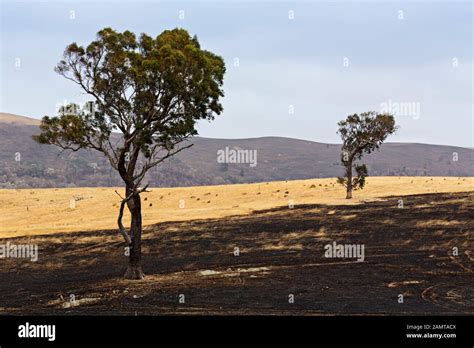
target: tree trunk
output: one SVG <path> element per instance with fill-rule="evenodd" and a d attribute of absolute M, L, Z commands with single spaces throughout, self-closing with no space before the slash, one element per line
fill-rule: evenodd
<path fill-rule="evenodd" d="M 349 160 L 347 164 L 347 170 L 346 174 L 347 178 L 347 182 L 346 199 L 352 199 L 352 160 Z"/>
<path fill-rule="evenodd" d="M 139 193 L 130 199 L 128 203 L 128 208 L 131 214 L 131 220 L 130 235 L 132 243 L 131 242 L 130 249 L 129 264 L 125 273 L 124 277 L 127 279 L 144 279 L 144 274 L 141 265 L 141 243 L 142 227 L 141 204 L 141 199 Z M 130 193 L 127 191 L 127 195 Z"/>

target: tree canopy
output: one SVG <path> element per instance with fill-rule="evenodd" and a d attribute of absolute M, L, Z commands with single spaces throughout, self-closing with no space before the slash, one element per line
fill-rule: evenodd
<path fill-rule="evenodd" d="M 85 47 L 73 43 L 66 47 L 63 58 L 55 68 L 56 72 L 79 85 L 93 101 L 81 109 L 74 105 L 61 108 L 57 117 L 44 117 L 41 126 L 41 134 L 35 138 L 39 143 L 52 144 L 75 151 L 81 148 L 90 148 L 103 152 L 128 186 L 137 188 L 148 169 L 180 150 L 175 146 L 196 133 L 195 122 L 204 119 L 211 120 L 223 110 L 218 98 L 223 96 L 222 86 L 225 67 L 222 58 L 208 51 L 201 49 L 197 37 L 192 37 L 183 29 L 166 30 L 155 38 L 142 33 L 138 39 L 131 31 L 117 32 L 108 27 L 98 32 L 97 39 Z M 111 132 L 121 132 L 124 140 L 116 144 L 111 141 Z M 142 166 L 135 172 L 139 156 L 143 161 Z M 124 163 L 127 156 L 128 164 Z"/>
<path fill-rule="evenodd" d="M 343 142 L 342 149 L 348 153 L 349 157 L 353 156 L 354 160 L 361 158 L 363 153 L 370 153 L 379 148 L 388 136 L 396 131 L 395 120 L 392 114 L 378 114 L 373 111 L 350 115 L 344 120 L 338 122 L 339 129 L 338 132 Z"/>

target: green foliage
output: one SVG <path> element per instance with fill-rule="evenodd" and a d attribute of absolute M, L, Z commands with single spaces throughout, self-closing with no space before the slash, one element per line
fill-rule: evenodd
<path fill-rule="evenodd" d="M 222 58 L 201 48 L 197 37 L 191 37 L 185 29 L 166 30 L 155 38 L 142 33 L 138 38 L 131 31 L 117 32 L 109 27 L 97 32 L 97 39 L 85 47 L 73 43 L 66 47 L 63 58 L 56 67 L 55 71 L 75 83 L 91 97 L 92 101 L 81 109 L 73 104 L 67 106 L 55 117 L 45 116 L 42 121 L 40 134 L 33 138 L 40 143 L 56 145 L 64 149 L 77 150 L 81 148 L 91 148 L 103 152 L 128 185 L 136 187 L 142 179 L 147 170 L 178 151 L 177 145 L 197 133 L 195 127 L 197 120 L 211 120 L 223 110 L 219 100 L 223 95 L 223 81 L 225 66 Z M 122 133 L 122 141 L 117 143 L 110 140 L 113 131 Z M 141 169 L 136 168 L 140 161 Z M 127 155 L 131 161 L 124 160 Z"/>
<path fill-rule="evenodd" d="M 356 176 L 352 177 L 352 183 L 351 188 L 352 190 L 356 190 L 363 189 L 365 185 L 365 181 L 367 176 L 368 176 L 368 172 L 367 168 L 365 164 L 355 164 L 353 167 L 356 172 Z M 348 178 L 349 177 L 345 176 L 343 177 L 339 177 L 337 178 L 337 182 L 347 188 L 348 186 Z"/>
<path fill-rule="evenodd" d="M 361 158 L 363 153 L 370 153 L 375 150 L 378 149 L 385 139 L 396 131 L 395 121 L 393 115 L 387 114 L 377 114 L 373 111 L 350 115 L 344 120 L 339 122 L 338 123 L 339 128 L 338 133 L 341 137 L 343 142 L 342 150 L 347 152 L 349 158 L 356 159 Z"/>
<path fill-rule="evenodd" d="M 56 144 L 65 149 L 69 149 L 75 151 L 88 145 L 88 139 L 96 134 L 96 130 L 88 124 L 86 114 L 80 110 L 79 106 L 75 104 L 70 104 L 59 109 L 59 115 L 55 117 L 44 116 L 40 126 L 41 134 L 32 136 L 34 140 L 41 144 Z"/>
<path fill-rule="evenodd" d="M 368 173 L 367 168 L 365 164 L 361 164 L 359 165 L 355 165 L 356 174 L 357 174 L 355 178 L 353 180 L 353 186 L 352 184 L 353 189 L 363 189 L 365 185 L 365 180 L 368 175 Z"/>

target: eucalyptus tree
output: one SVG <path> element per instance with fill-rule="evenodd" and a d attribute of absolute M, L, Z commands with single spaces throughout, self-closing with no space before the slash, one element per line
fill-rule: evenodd
<path fill-rule="evenodd" d="M 341 156 L 341 161 L 345 169 L 344 177 L 338 177 L 338 182 L 346 187 L 346 199 L 352 199 L 352 190 L 362 189 L 365 185 L 365 180 L 368 174 L 367 166 L 364 164 L 354 162 L 360 160 L 364 153 L 370 153 L 378 149 L 388 136 L 394 133 L 397 129 L 393 115 L 387 114 L 378 114 L 373 111 L 358 114 L 349 115 L 345 120 L 338 122 L 339 129 L 338 133 L 341 137 L 343 142 Z M 353 169 L 357 174 L 353 178 Z"/>
<path fill-rule="evenodd" d="M 121 197 L 117 223 L 130 251 L 129 262 L 125 275 L 126 279 L 142 279 L 144 275 L 141 264 L 142 217 L 140 194 L 148 188 L 143 182 L 148 171 L 166 159 L 189 147 L 186 140 L 197 134 L 196 123 L 200 120 L 212 120 L 224 110 L 219 100 L 223 95 L 223 82 L 225 67 L 223 59 L 217 55 L 201 48 L 196 36 L 191 37 L 185 29 L 166 30 L 154 38 L 144 33 L 138 37 L 130 31 L 118 32 L 109 27 L 99 31 L 95 40 L 85 47 L 72 43 L 66 47 L 63 58 L 56 67 L 55 71 L 78 86 L 91 100 L 82 107 L 72 104 L 61 108 L 55 117 L 43 117 L 40 127 L 41 132 L 33 138 L 41 144 L 52 144 L 66 150 L 92 149 L 101 152 L 123 180 L 125 192 Z M 126 205 L 131 216 L 131 223 L 128 229 L 121 223 Z"/>

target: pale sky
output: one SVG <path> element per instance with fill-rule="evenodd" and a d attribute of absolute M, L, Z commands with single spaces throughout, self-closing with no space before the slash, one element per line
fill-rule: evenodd
<path fill-rule="evenodd" d="M 473 19 L 473 2 L 410 2 L 404 1 L 376 2 L 316 1 L 145 1 L 53 1 L 15 1 L 1 0 L 1 70 L 0 111 L 37 118 L 54 114 L 57 105 L 66 101 L 86 101 L 78 87 L 53 71 L 65 47 L 73 41 L 85 46 L 93 40 L 97 31 L 105 27 L 157 36 L 163 30 L 181 27 L 198 36 L 202 47 L 222 56 L 226 63 L 224 113 L 211 123 L 200 123 L 198 129 L 201 136 L 220 138 L 242 138 L 266 136 L 283 136 L 330 143 L 339 143 L 336 123 L 349 114 L 371 110 L 380 111 L 384 104 L 403 109 L 395 118 L 402 129 L 388 141 L 429 143 L 474 147 L 473 106 Z"/>

